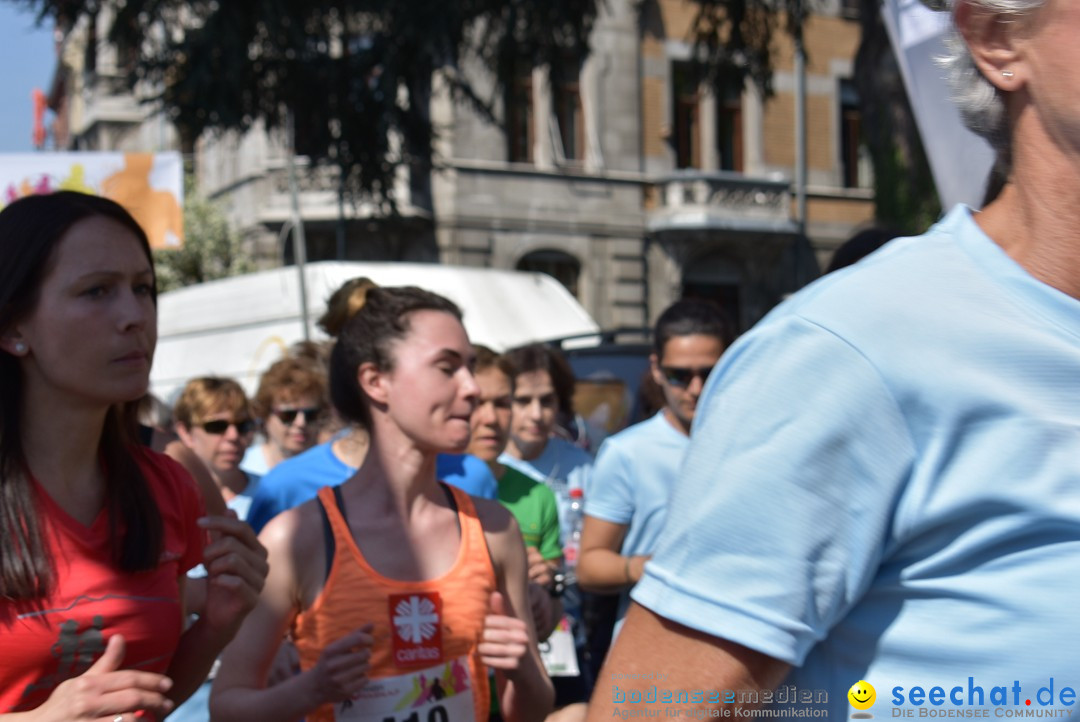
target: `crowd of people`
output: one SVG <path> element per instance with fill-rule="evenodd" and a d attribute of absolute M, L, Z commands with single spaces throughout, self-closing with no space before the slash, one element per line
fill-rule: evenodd
<path fill-rule="evenodd" d="M 1003 181 L 985 211 L 956 208 L 923 236 L 892 241 L 893 232 L 859 236 L 835 258 L 827 277 L 790 298 L 739 340 L 723 310 L 707 300 L 680 300 L 658 315 L 647 374 L 659 408 L 605 439 L 573 432 L 575 375 L 558 349 L 538 343 L 500 353 L 471 343 L 456 304 L 429 291 L 353 279 L 333 294 L 319 323 L 329 342 L 300 344 L 265 370 L 252 397 L 233 378 L 192 378 L 168 405 L 147 393 L 156 340 L 156 283 L 147 237 L 127 212 L 110 200 L 65 191 L 13 201 L 0 215 L 0 720 L 371 720 L 375 722 L 595 722 L 671 703 L 671 692 L 702 691 L 677 707 L 718 711 L 730 689 L 764 704 L 781 685 L 810 693 L 773 700 L 780 707 L 820 705 L 818 717 L 846 718 L 849 686 L 876 681 L 890 691 L 877 704 L 922 704 L 915 690 L 949 689 L 953 706 L 1001 705 L 979 691 L 1014 682 L 1045 707 L 1039 690 L 1080 683 L 1076 628 L 1068 606 L 1080 552 L 1080 304 L 1080 262 L 1072 238 L 1071 186 L 1080 186 L 1080 142 L 1071 31 L 1080 28 L 1080 9 L 1066 0 L 955 0 L 951 72 L 965 119 L 994 144 Z"/>

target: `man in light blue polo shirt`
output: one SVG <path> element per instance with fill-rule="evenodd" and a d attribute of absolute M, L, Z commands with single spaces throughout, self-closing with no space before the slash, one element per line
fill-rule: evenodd
<path fill-rule="evenodd" d="M 995 704 L 990 691 L 1008 687 L 1007 711 L 1041 710 L 1037 691 L 1052 684 L 1056 711 L 1074 709 L 1060 697 L 1063 686 L 1080 687 L 1080 628 L 1074 612 L 1080 589 L 1080 301 L 1035 276 L 986 234 L 966 207 L 958 207 L 923 237 L 898 240 L 850 268 L 831 274 L 788 300 L 727 351 L 707 383 L 658 548 L 631 596 L 634 600 L 590 708 L 593 720 L 608 720 L 629 690 L 703 689 L 765 691 L 780 686 L 794 711 L 838 721 L 850 716 L 847 691 L 862 679 L 877 689 L 876 701 L 867 712 L 878 719 L 919 714 L 918 706 L 955 714 Z M 663 682 L 624 681 L 630 674 L 664 673 Z"/>
<path fill-rule="evenodd" d="M 650 357 L 651 376 L 663 393 L 665 405 L 657 414 L 610 437 L 602 444 L 594 465 L 585 504 L 585 520 L 578 571 L 579 584 L 588 591 L 608 594 L 620 592 L 616 635 L 629 603 L 628 591 L 641 577 L 644 566 L 658 544 L 671 492 L 689 441 L 690 429 L 706 379 L 734 335 L 719 306 L 700 300 L 681 300 L 666 309 L 658 319 L 654 335 L 654 351 Z"/>

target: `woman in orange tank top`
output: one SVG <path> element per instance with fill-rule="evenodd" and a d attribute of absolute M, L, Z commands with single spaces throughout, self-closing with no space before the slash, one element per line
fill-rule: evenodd
<path fill-rule="evenodd" d="M 472 498 L 437 481 L 434 463 L 438 452 L 463 452 L 470 438 L 470 420 L 479 392 L 471 371 L 475 356 L 454 303 L 418 288 L 371 289 L 364 307 L 343 330 L 331 357 L 331 397 L 341 415 L 371 431 L 370 450 L 361 468 L 340 487 L 322 489 L 317 499 L 277 516 L 259 536 L 269 551 L 270 572 L 260 601 L 226 652 L 210 701 L 214 720 L 362 720 L 366 722 L 486 722 L 489 712 L 488 667 L 494 669 L 502 714 L 513 722 L 541 722 L 551 709 L 554 692 L 541 664 L 528 606 L 526 553 L 516 522 L 507 510 L 495 502 Z M 277 685 L 265 687 L 276 649 L 289 632 L 300 654 L 300 673 Z"/>

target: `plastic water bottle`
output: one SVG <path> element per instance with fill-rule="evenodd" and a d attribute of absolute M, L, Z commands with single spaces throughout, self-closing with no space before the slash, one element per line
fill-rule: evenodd
<path fill-rule="evenodd" d="M 584 517 L 583 506 L 583 490 L 579 488 L 569 490 L 570 503 L 568 507 L 568 515 L 567 526 L 569 530 L 569 537 L 565 541 L 563 550 L 565 563 L 568 577 L 572 577 L 573 581 L 576 582 L 576 568 L 580 552 L 580 542 Z"/>
<path fill-rule="evenodd" d="M 562 598 L 565 612 L 571 618 L 576 647 L 582 648 L 586 642 L 581 603 L 581 593 L 577 583 L 576 572 L 580 551 L 580 543 L 584 514 L 583 490 L 579 488 L 569 490 L 570 503 L 567 509 L 567 526 L 569 530 L 569 536 L 564 542 L 565 589 Z"/>

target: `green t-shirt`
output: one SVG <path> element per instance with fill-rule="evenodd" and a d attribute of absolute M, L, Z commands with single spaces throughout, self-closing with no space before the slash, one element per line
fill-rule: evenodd
<path fill-rule="evenodd" d="M 526 546 L 537 548 L 544 559 L 554 559 L 562 556 L 558 515 L 554 493 L 547 487 L 512 468 L 506 466 L 504 472 L 498 483 L 497 499 L 512 512 L 520 527 Z"/>

